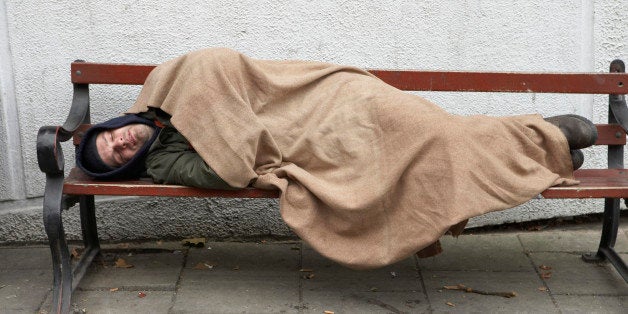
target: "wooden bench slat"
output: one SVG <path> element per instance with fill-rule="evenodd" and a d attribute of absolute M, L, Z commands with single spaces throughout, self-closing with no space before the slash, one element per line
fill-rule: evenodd
<path fill-rule="evenodd" d="M 596 124 L 598 132 L 598 138 L 595 145 L 626 145 L 626 133 L 623 128 L 619 125 L 615 124 Z"/>
<path fill-rule="evenodd" d="M 373 70 L 369 71 L 389 84 L 402 90 L 421 91 L 454 91 L 477 92 L 524 92 L 547 93 L 573 93 L 596 94 L 627 94 L 628 74 L 624 73 L 533 73 L 471 72 L 425 71 L 387 71 Z"/>
<path fill-rule="evenodd" d="M 238 190 L 222 190 L 204 189 L 185 186 L 154 184 L 149 179 L 117 182 L 113 181 L 94 181 L 78 169 L 74 168 L 64 182 L 63 193 L 71 195 L 104 195 L 127 196 L 153 196 L 176 197 L 217 197 L 240 198 L 279 198 L 279 192 L 275 190 L 265 190 L 249 188 Z M 623 169 L 584 169 L 575 171 L 575 177 L 580 181 L 580 185 L 559 187 L 552 187 L 542 193 L 543 198 L 602 198 L 606 197 L 619 198 L 628 198 L 628 171 Z"/>
<path fill-rule="evenodd" d="M 77 168 L 73 168 L 64 182 L 63 193 L 70 195 L 100 195 L 123 196 L 153 196 L 176 197 L 215 197 L 238 198 L 278 198 L 280 193 L 276 190 L 264 190 L 251 188 L 235 190 L 221 190 L 205 189 L 179 185 L 170 185 L 156 184 L 148 179 L 123 181 L 97 181 L 92 179 Z"/>
<path fill-rule="evenodd" d="M 572 186 L 562 186 L 552 187 L 540 194 L 545 198 L 628 198 L 628 171 L 625 169 L 580 169 L 574 172 L 575 178 L 580 181 L 580 184 Z"/>
<path fill-rule="evenodd" d="M 94 63 L 83 62 L 73 62 L 71 65 L 71 79 L 72 83 L 87 84 L 113 84 L 136 85 L 142 85 L 148 75 L 156 65 L 124 64 Z"/>
<path fill-rule="evenodd" d="M 522 92 L 557 93 L 614 94 L 628 94 L 628 73 L 528 73 L 486 72 L 430 71 L 417 71 L 403 70 L 399 71 L 383 70 L 370 70 L 370 72 L 387 83 L 402 90 L 421 91 L 463 91 L 486 92 Z M 71 79 L 73 83 L 88 84 L 120 84 L 141 85 L 155 65 L 72 62 L 71 67 Z"/>

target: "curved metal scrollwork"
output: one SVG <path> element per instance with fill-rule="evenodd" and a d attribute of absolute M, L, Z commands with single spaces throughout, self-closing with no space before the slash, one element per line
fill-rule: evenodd
<path fill-rule="evenodd" d="M 625 131 L 628 132 L 628 108 L 626 102 L 625 95 L 621 94 L 610 94 L 609 97 L 609 104 L 612 114 L 615 118 L 618 124 L 620 124 Z M 623 61 L 619 60 L 615 60 L 611 62 L 610 69 L 610 73 L 625 73 L 625 65 Z M 617 84 L 628 84 L 628 82 L 620 82 Z"/>

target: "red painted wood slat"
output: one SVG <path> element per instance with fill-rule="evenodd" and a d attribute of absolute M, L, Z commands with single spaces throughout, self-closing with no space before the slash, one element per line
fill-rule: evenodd
<path fill-rule="evenodd" d="M 172 185 L 156 184 L 149 180 L 107 181 L 97 181 L 92 179 L 86 175 L 78 168 L 73 168 L 64 183 L 63 193 L 71 195 L 104 195 L 127 196 L 152 196 L 175 197 L 214 197 L 237 198 L 277 198 L 280 193 L 276 190 L 264 190 L 251 188 L 236 190 L 224 190 L 204 189 L 178 185 Z"/>
<path fill-rule="evenodd" d="M 487 92 L 521 92 L 554 93 L 618 94 L 628 94 L 628 73 L 524 73 L 490 72 L 458 72 L 450 71 L 370 70 L 370 72 L 389 84 L 403 90 L 424 91 L 464 91 Z M 72 62 L 71 67 L 72 83 L 93 84 L 120 84 L 141 85 L 155 65 L 123 64 Z"/>
<path fill-rule="evenodd" d="M 279 198 L 279 190 L 264 190 L 251 188 L 238 190 L 222 190 L 204 189 L 185 186 L 155 184 L 148 180 L 138 180 L 117 182 L 113 181 L 95 181 L 83 174 L 80 170 L 75 168 L 71 172 L 64 184 L 63 193 L 71 195 L 105 195 L 128 196 L 153 196 L 176 197 L 215 197 L 238 198 Z M 562 186 L 552 187 L 541 193 L 544 198 L 602 198 L 606 197 L 617 198 L 628 198 L 628 170 L 622 169 L 580 169 L 573 174 L 581 183 L 573 186 Z"/>
<path fill-rule="evenodd" d="M 581 169 L 574 172 L 576 179 L 580 181 L 580 184 L 572 186 L 563 186 L 552 187 L 540 194 L 545 198 L 628 198 L 628 170 L 624 169 Z"/>

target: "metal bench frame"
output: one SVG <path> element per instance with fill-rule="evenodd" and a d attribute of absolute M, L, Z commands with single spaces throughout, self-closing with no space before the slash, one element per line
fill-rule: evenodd
<path fill-rule="evenodd" d="M 196 197 L 266 198 L 278 198 L 278 191 L 247 189 L 236 191 L 211 190 L 171 185 L 158 185 L 146 180 L 115 182 L 103 182 L 93 181 L 77 169 L 72 169 L 68 177 L 64 176 L 65 163 L 60 144 L 80 135 L 85 129 L 81 126 L 90 123 L 90 107 L 89 84 L 128 84 L 141 85 L 155 65 L 89 63 L 78 60 L 71 64 L 71 76 L 74 90 L 72 105 L 66 120 L 62 126 L 44 126 L 39 129 L 37 140 L 37 156 L 40 169 L 47 175 L 43 205 L 43 219 L 51 250 L 53 271 L 53 286 L 52 311 L 62 313 L 69 313 L 72 293 L 85 274 L 88 267 L 100 252 L 100 247 L 96 223 L 94 195 L 122 195 Z M 628 198 L 628 170 L 624 170 L 624 149 L 628 124 L 628 109 L 625 98 L 628 81 L 624 63 L 618 59 L 610 64 L 610 73 L 530 73 L 403 71 L 371 70 L 370 72 L 391 85 L 403 90 L 418 91 L 442 91 L 609 94 L 609 124 L 596 126 L 601 133 L 597 145 L 608 145 L 608 169 L 580 169 L 574 174 L 583 183 L 574 187 L 552 187 L 541 194 L 545 198 L 605 198 L 602 235 L 597 252 L 583 255 L 583 259 L 588 262 L 610 261 L 621 276 L 628 282 L 628 271 L 625 263 L 614 250 L 620 218 L 620 198 Z M 62 221 L 62 211 L 79 204 L 82 233 L 85 250 L 73 269 Z"/>

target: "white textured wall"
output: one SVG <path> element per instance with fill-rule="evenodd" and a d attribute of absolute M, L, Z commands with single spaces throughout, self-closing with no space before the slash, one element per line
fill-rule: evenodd
<path fill-rule="evenodd" d="M 0 217 L 19 212 L 27 217 L 36 216 L 37 207 L 22 208 L 25 198 L 38 198 L 43 194 L 44 178 L 36 165 L 35 142 L 39 126 L 63 123 L 70 105 L 69 63 L 75 59 L 114 62 L 158 63 L 194 49 L 212 46 L 231 47 L 255 57 L 278 59 L 294 58 L 327 61 L 371 68 L 509 71 L 607 71 L 609 62 L 615 58 L 628 59 L 628 20 L 625 15 L 626 1 L 551 1 L 539 0 L 517 1 L 494 0 L 442 1 L 331 1 L 327 0 L 269 1 L 151 1 L 134 0 L 78 1 L 3 0 L 0 11 L 0 56 L 9 58 L 0 60 L 0 106 L 4 114 L 0 120 L 5 136 L 0 136 L 0 149 L 18 151 L 10 158 L 0 154 L 0 174 L 10 173 L 11 183 L 0 184 L 0 198 L 10 200 L 0 206 Z M 544 114 L 579 113 L 600 122 L 606 119 L 606 96 L 528 94 L 522 95 L 421 93 L 454 113 L 464 114 L 479 113 L 497 115 L 537 112 Z M 600 211 L 595 201 L 534 202 L 530 205 L 477 219 L 476 224 L 494 223 Z M 120 112 L 131 104 L 138 91 L 135 87 L 116 88 L 102 86 L 93 88 L 93 121 L 97 122 Z M 13 141 L 7 140 L 10 130 L 19 127 L 20 136 Z M 602 159 L 602 150 L 591 150 L 586 156 Z M 218 206 L 217 211 L 229 212 L 229 206 Z M 588 159 L 586 166 L 604 166 Z M 178 211 L 167 205 L 163 210 Z M 4 236 L 0 225 L 0 240 Z"/>

